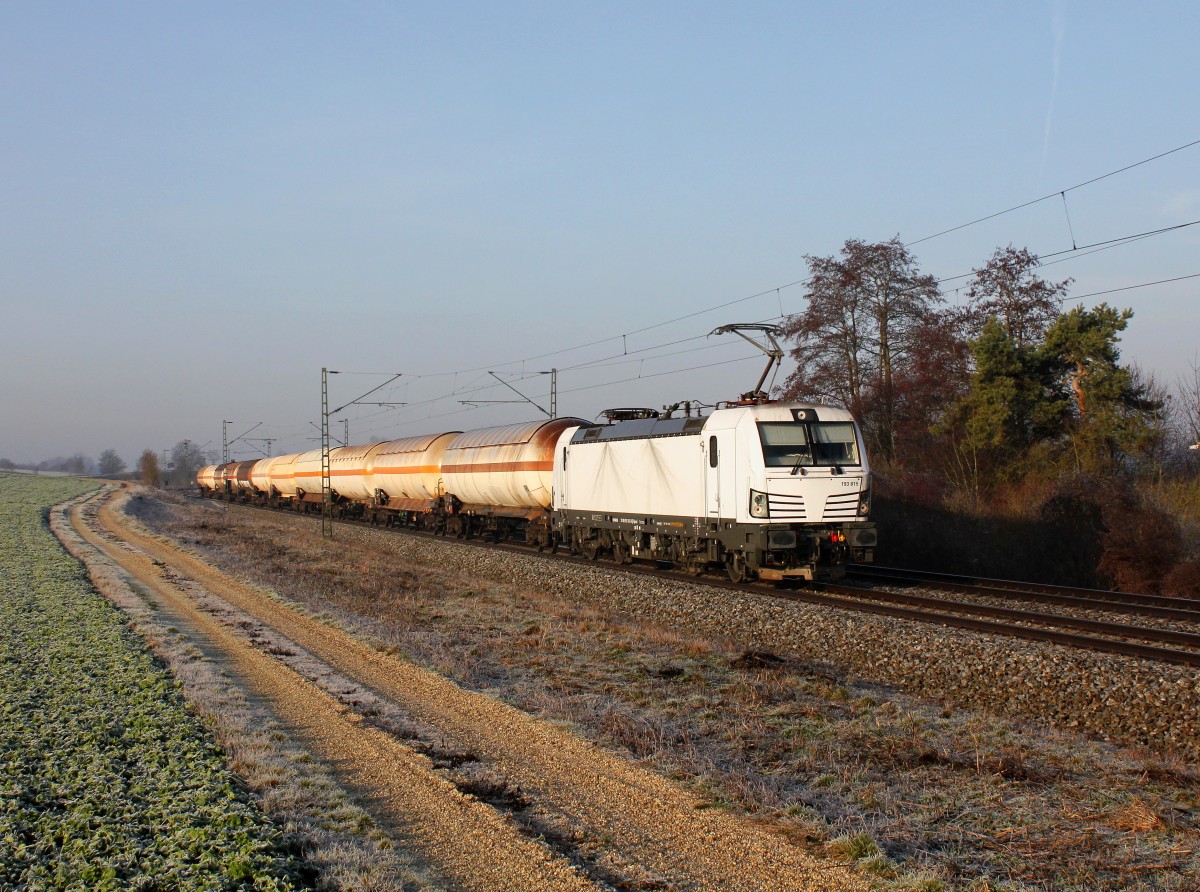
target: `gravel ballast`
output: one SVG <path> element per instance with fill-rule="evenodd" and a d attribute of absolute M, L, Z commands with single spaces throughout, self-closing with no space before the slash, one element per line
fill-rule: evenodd
<path fill-rule="evenodd" d="M 715 590 L 683 581 L 650 579 L 602 567 L 557 562 L 534 555 L 492 551 L 453 541 L 397 537 L 393 548 L 405 559 L 423 563 L 448 562 L 463 572 L 498 581 L 540 588 L 562 596 L 592 600 L 628 616 L 728 638 L 757 649 L 850 670 L 871 681 L 893 685 L 920 696 L 1094 734 L 1106 740 L 1143 746 L 1164 753 L 1185 754 L 1190 761 L 1200 758 L 1200 674 L 1195 669 L 1041 643 L 965 632 L 960 630 L 771 599 L 762 595 Z M 382 535 L 375 531 L 339 525 L 337 535 L 349 539 Z"/>

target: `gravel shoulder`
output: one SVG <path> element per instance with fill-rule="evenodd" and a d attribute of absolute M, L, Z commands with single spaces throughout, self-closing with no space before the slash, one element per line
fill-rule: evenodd
<path fill-rule="evenodd" d="M 589 742 L 480 693 L 469 692 L 437 674 L 382 653 L 338 629 L 297 612 L 257 588 L 238 582 L 163 540 L 138 531 L 110 504 L 100 508 L 99 523 L 143 555 L 114 555 L 165 598 L 169 596 L 156 563 L 203 586 L 322 663 L 398 708 L 402 715 L 439 739 L 442 748 L 487 769 L 487 797 L 520 810 L 527 834 L 530 826 L 542 828 L 538 845 L 516 833 L 515 823 L 474 797 L 465 794 L 409 751 L 385 755 L 390 738 L 344 707 L 321 701 L 322 695 L 250 645 L 199 614 L 192 621 L 225 651 L 236 656 L 249 683 L 262 685 L 261 696 L 272 698 L 322 757 L 336 763 L 352 787 L 375 791 L 371 803 L 399 803 L 396 824 L 416 833 L 435 823 L 433 815 L 404 819 L 421 806 L 387 787 L 392 763 L 411 766 L 404 786 L 426 769 L 420 801 L 437 803 L 432 810 L 450 817 L 460 849 L 466 844 L 465 866 L 452 871 L 441 843 L 426 846 L 432 859 L 462 883 L 482 881 L 488 888 L 581 888 L 593 881 L 602 887 L 692 889 L 860 889 L 868 886 L 846 866 L 806 851 L 746 820 L 714 808 L 657 774 L 604 751 Z M 515 837 L 505 844 L 523 843 L 538 850 L 505 862 L 496 856 L 501 844 L 469 845 L 476 836 L 496 832 L 482 815 L 476 832 L 462 816 L 482 808 Z M 521 874 L 536 867 L 544 873 L 540 880 Z M 434 796 L 435 780 L 450 788 Z"/>

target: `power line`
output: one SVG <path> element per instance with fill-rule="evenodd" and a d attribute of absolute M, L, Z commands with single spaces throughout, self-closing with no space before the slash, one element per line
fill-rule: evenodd
<path fill-rule="evenodd" d="M 631 336 L 647 332 L 766 296 L 806 283 L 807 279 L 799 279 L 789 283 L 724 302 L 630 331 L 519 359 L 502 362 L 494 362 L 472 368 L 409 376 L 405 386 L 419 379 L 466 375 L 476 372 L 485 373 L 492 368 L 526 363 L 621 340 L 622 352 L 559 369 L 563 371 L 620 364 L 628 357 L 698 340 L 706 336 L 687 338 L 628 351 L 627 339 Z M 977 224 L 1058 196 L 1065 198 L 1065 192 L 1073 191 L 1200 144 L 1200 139 L 1191 142 L 1037 198 L 907 243 L 907 247 Z M 1091 244 L 1045 255 L 1040 258 L 1061 257 L 1050 263 L 1057 263 L 1124 244 L 1194 225 L 1200 220 L 1175 226 Z M 459 396 L 482 392 L 497 386 L 493 384 L 477 387 L 471 386 L 481 378 L 482 374 L 462 388 L 455 386 L 448 394 L 410 403 L 408 408 L 416 408 Z M 710 365 L 651 374 L 598 385 L 594 385 L 565 392 L 576 392 L 634 380 L 691 371 L 726 363 L 715 363 Z M 1192 278 L 1186 275 L 1178 278 L 1078 296 L 1071 300 Z M 973 276 L 974 272 L 938 279 L 936 283 L 940 284 Z M 708 346 L 647 358 L 653 359 L 710 349 Z M 393 414 L 394 408 L 387 408 L 382 411 L 358 417 L 369 418 Z M 786 318 L 780 302 L 780 315 L 770 321 Z M 475 409 L 468 408 L 445 414 L 457 414 Z M 347 373 L 348 374 L 378 374 L 373 372 Z M 530 375 L 516 380 L 525 380 L 534 376 Z"/>
<path fill-rule="evenodd" d="M 1090 297 L 1098 296 L 1157 285 L 1185 280 L 1200 277 L 1200 273 L 1166 279 L 1100 291 L 1064 298 L 1064 303 L 1079 300 Z"/>
<path fill-rule="evenodd" d="M 933 239 L 1024 208 L 1058 196 L 1065 196 L 1066 192 L 1073 191 L 1170 155 L 1199 144 L 1200 140 L 1196 140 L 1162 153 L 1090 179 L 1065 189 L 1057 190 L 1041 197 L 1014 206 L 906 243 L 904 247 L 910 247 Z"/>
<path fill-rule="evenodd" d="M 631 358 L 640 354 L 706 339 L 708 335 L 697 335 L 608 356 L 560 368 L 560 372 L 592 368 L 601 368 L 674 356 L 724 347 L 724 342 L 637 359 Z M 1200 224 L 1200 220 L 1190 222 L 1098 242 L 1043 256 L 1062 258 L 1051 263 L 1059 263 L 1072 257 L 1062 255 L 1081 256 L 1154 236 Z M 565 390 L 561 393 L 576 393 L 641 379 L 657 377 L 718 366 L 728 363 L 721 362 L 681 369 L 640 375 L 611 382 Z M 434 404 L 448 399 L 494 389 L 499 385 L 489 384 L 480 387 L 468 387 L 412 403 L 412 408 Z M 1067 298 L 1064 302 L 1189 279 L 1197 276 L 1189 275 L 1085 294 Z M 938 284 L 969 277 L 972 272 L 936 280 Z M 427 417 L 434 418 L 475 410 L 469 408 Z M 391 409 L 362 417 L 368 418 L 391 414 Z M 787 318 L 784 314 L 761 321 L 772 322 Z M 536 378 L 536 373 L 516 379 L 522 381 Z M 660 323 L 640 330 L 644 331 L 670 323 Z M 616 338 L 607 338 L 588 345 L 598 344 Z M 763 296 L 771 292 L 765 291 L 753 296 Z M 698 312 L 681 318 L 692 318 Z M 738 362 L 744 360 L 738 359 L 726 362 Z"/>
<path fill-rule="evenodd" d="M 1200 220 L 1188 222 L 1158 229 L 1101 241 L 1086 245 L 1038 256 L 1039 266 L 1047 266 L 1074 258 L 1066 255 L 1083 256 L 1144 239 L 1200 224 Z M 936 281 L 938 285 L 948 282 L 969 277 L 976 274 L 976 270 L 972 272 L 941 278 Z M 1060 257 L 1062 259 L 1043 264 L 1044 258 Z"/>
<path fill-rule="evenodd" d="M 646 359 L 661 359 L 680 354 L 721 348 L 726 345 L 720 343 L 647 357 L 641 360 L 629 358 L 670 347 L 706 339 L 708 335 L 698 335 L 640 348 L 632 351 L 628 350 L 569 366 L 560 367 L 559 371 L 572 371 L 589 368 L 601 368 L 631 362 L 642 362 Z M 1136 241 L 1179 230 L 1200 224 L 1200 219 L 1189 222 L 1101 241 L 1045 255 L 1039 258 L 1039 265 L 1050 265 Z M 499 385 L 490 383 L 477 387 L 471 386 L 472 382 L 462 388 L 456 388 L 448 393 L 408 403 L 410 408 L 432 405 L 442 401 L 494 389 Z M 642 328 L 626 334 L 640 333 L 718 309 L 746 301 L 751 298 L 769 295 L 774 289 L 769 289 L 753 295 L 660 323 Z M 1126 290 L 1188 279 L 1191 275 L 1172 279 L 1168 279 L 1107 291 L 1096 292 L 1065 299 L 1071 301 Z M 519 362 L 527 362 L 531 360 L 613 341 L 624 335 L 605 338 L 535 357 L 530 357 Z M 668 371 L 624 379 L 617 383 L 677 373 L 723 364 L 717 363 L 690 369 Z M 945 277 L 936 280 L 938 285 L 972 276 L 976 271 Z M 389 408 L 380 412 L 372 413 L 360 417 L 366 419 L 392 414 L 393 410 Z M 586 387 L 563 391 L 563 393 L 575 393 L 593 388 Z M 536 378 L 538 374 L 531 374 L 517 379 L 518 382 Z M 764 321 L 777 321 L 787 317 L 785 313 Z M 1051 257 L 1061 258 L 1044 264 L 1040 260 Z M 443 375 L 431 376 L 416 376 L 409 378 L 410 382 L 423 377 L 439 377 Z M 466 369 L 452 374 L 467 374 L 475 370 Z M 458 414 L 462 411 L 474 411 L 470 408 L 463 410 L 457 410 L 449 414 Z M 798 281 L 782 287 L 791 287 L 802 282 Z M 445 417 L 439 415 L 427 417 Z M 497 363 L 503 365 L 512 363 Z M 596 387 L 609 386 L 605 384 Z"/>

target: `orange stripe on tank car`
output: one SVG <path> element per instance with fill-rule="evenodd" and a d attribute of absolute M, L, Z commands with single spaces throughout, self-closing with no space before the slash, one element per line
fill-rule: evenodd
<path fill-rule="evenodd" d="M 352 469 L 346 469 L 330 468 L 330 477 L 339 476 L 350 476 L 363 475 L 366 473 L 362 468 Z M 296 472 L 293 476 L 294 478 L 309 477 L 322 477 L 322 472 L 319 470 L 316 471 L 302 472 Z"/>
<path fill-rule="evenodd" d="M 441 469 L 443 473 L 503 473 L 519 471 L 553 471 L 553 460 L 548 461 L 532 461 L 510 462 L 479 463 L 443 465 Z"/>
<path fill-rule="evenodd" d="M 375 475 L 392 474 L 405 474 L 438 473 L 440 469 L 436 466 L 414 466 L 401 468 L 375 468 L 371 473 Z M 365 476 L 368 472 L 361 468 L 347 469 L 330 468 L 330 477 L 345 476 Z M 321 471 L 296 472 L 290 476 L 281 476 L 272 479 L 285 479 L 318 478 L 322 476 Z"/>

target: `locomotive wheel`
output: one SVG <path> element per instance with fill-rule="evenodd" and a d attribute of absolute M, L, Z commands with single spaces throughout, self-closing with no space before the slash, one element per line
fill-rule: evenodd
<path fill-rule="evenodd" d="M 728 575 L 731 581 L 738 584 L 745 582 L 748 577 L 748 570 L 744 554 L 740 552 L 733 552 L 728 557 L 726 563 L 726 567 Z"/>

